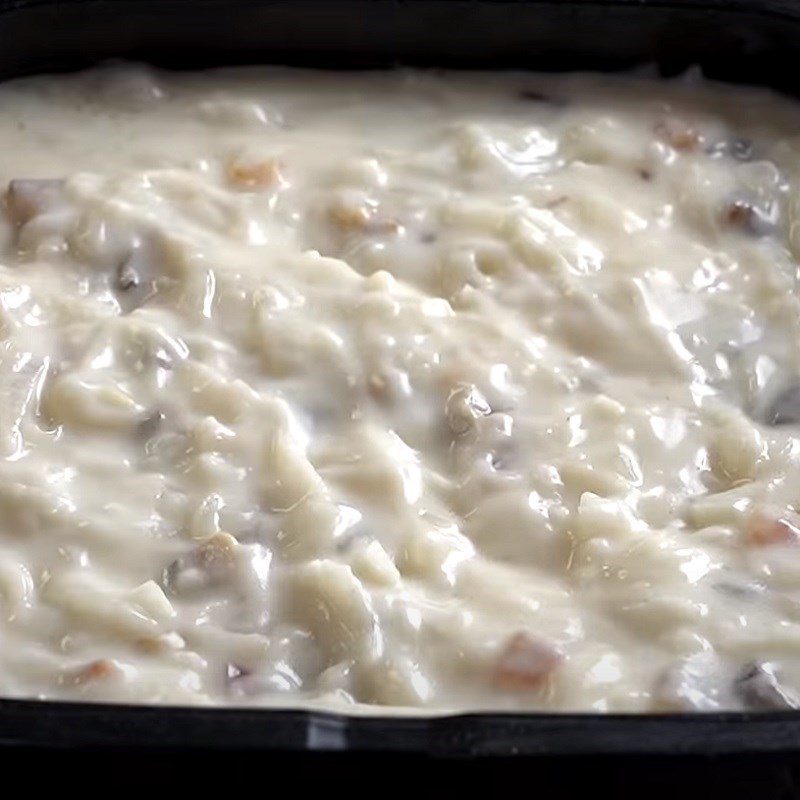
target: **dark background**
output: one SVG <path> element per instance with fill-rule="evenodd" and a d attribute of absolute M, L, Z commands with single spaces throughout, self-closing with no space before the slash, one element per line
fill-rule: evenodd
<path fill-rule="evenodd" d="M 602 798 L 706 798 L 710 800 L 792 800 L 800 795 L 800 762 L 788 756 L 710 758 L 640 757 L 584 758 L 564 757 L 472 760 L 468 759 L 445 760 L 414 756 L 392 757 L 383 756 L 283 754 L 252 752 L 210 757 L 202 752 L 112 752 L 101 750 L 55 752 L 0 750 L 4 792 L 17 794 L 21 791 L 75 793 L 82 798 L 136 792 L 147 798 L 176 797 L 267 798 L 287 800 L 307 796 L 383 799 L 402 795 L 406 798 L 448 800 L 481 796 L 487 800 Z"/>

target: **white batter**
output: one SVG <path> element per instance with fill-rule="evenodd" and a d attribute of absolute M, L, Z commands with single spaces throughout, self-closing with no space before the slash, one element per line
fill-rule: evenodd
<path fill-rule="evenodd" d="M 800 130 L 799 107 L 766 92 L 622 78 L 402 73 L 348 75 L 262 69 L 174 75 L 118 66 L 71 77 L 40 77 L 0 87 L 0 183 L 7 186 L 0 230 L 0 692 L 5 696 L 192 704 L 317 706 L 359 712 L 375 706 L 436 711 L 470 709 L 625 711 L 796 708 L 800 694 Z"/>

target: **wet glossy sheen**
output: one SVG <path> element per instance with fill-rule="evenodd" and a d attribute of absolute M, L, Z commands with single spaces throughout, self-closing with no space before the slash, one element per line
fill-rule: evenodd
<path fill-rule="evenodd" d="M 800 370 L 798 108 L 769 94 L 702 85 L 695 76 L 672 84 L 620 78 L 392 73 L 352 75 L 253 70 L 173 76 L 115 67 L 69 78 L 35 78 L 0 87 L 0 180 L 10 185 L 0 231 L 0 693 L 13 696 L 220 704 L 542 709 L 616 711 L 793 706 L 800 683 L 800 446 L 797 401 Z"/>

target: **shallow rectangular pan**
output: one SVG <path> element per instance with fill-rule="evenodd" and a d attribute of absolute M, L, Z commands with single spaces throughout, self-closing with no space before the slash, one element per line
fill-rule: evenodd
<path fill-rule="evenodd" d="M 730 81 L 765 84 L 800 95 L 800 85 L 793 68 L 800 53 L 800 4 L 792 0 L 333 0 L 0 0 L 0 77 L 82 67 L 109 58 L 139 59 L 174 68 L 261 62 L 342 68 L 408 65 L 484 68 L 581 69 L 621 69 L 653 62 L 667 75 L 699 63 L 708 75 Z M 423 718 L 347 717 L 317 712 L 123 706 L 0 700 L 0 745 L 51 749 L 96 748 L 177 749 L 426 754 L 447 757 L 529 755 L 673 755 L 800 754 L 800 713 L 615 716 L 611 715 L 489 714 Z"/>

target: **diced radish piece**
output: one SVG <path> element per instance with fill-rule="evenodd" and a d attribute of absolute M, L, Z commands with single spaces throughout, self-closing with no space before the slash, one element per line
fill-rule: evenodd
<path fill-rule="evenodd" d="M 554 644 L 521 631 L 510 638 L 502 651 L 495 666 L 494 682 L 499 688 L 511 691 L 531 691 L 540 689 L 564 659 L 564 653 Z"/>
<path fill-rule="evenodd" d="M 252 163 L 232 163 L 227 167 L 226 176 L 229 183 L 236 188 L 250 190 L 255 190 L 278 186 L 283 183 L 279 164 L 274 158 Z"/>
<path fill-rule="evenodd" d="M 778 678 L 773 664 L 761 662 L 752 662 L 744 667 L 736 679 L 735 684 L 736 690 L 748 709 L 767 710 L 794 710 L 800 707 L 800 700 L 783 686 Z"/>
<path fill-rule="evenodd" d="M 749 521 L 745 534 L 746 543 L 751 546 L 758 547 L 763 547 L 775 545 L 792 545 L 800 543 L 800 522 L 788 513 L 780 515 L 772 515 L 764 512 L 754 514 Z"/>
<path fill-rule="evenodd" d="M 675 118 L 671 118 L 658 122 L 654 129 L 657 137 L 676 150 L 685 151 L 691 151 L 696 149 L 701 140 L 701 137 L 696 130 L 684 122 Z"/>
<path fill-rule="evenodd" d="M 23 225 L 35 216 L 43 211 L 57 200 L 64 182 L 57 179 L 15 179 L 10 182 L 5 197 L 5 203 L 8 214 L 12 222 L 17 225 Z"/>
<path fill-rule="evenodd" d="M 116 662 L 110 659 L 100 659 L 89 663 L 71 674 L 70 682 L 75 685 L 81 685 L 100 680 L 106 680 L 122 674 L 122 671 Z"/>
<path fill-rule="evenodd" d="M 657 679 L 653 692 L 654 705 L 657 711 L 712 711 L 722 708 L 728 699 L 729 689 L 729 682 L 723 674 L 723 667 L 718 657 L 712 652 L 699 652 L 670 665 Z"/>

